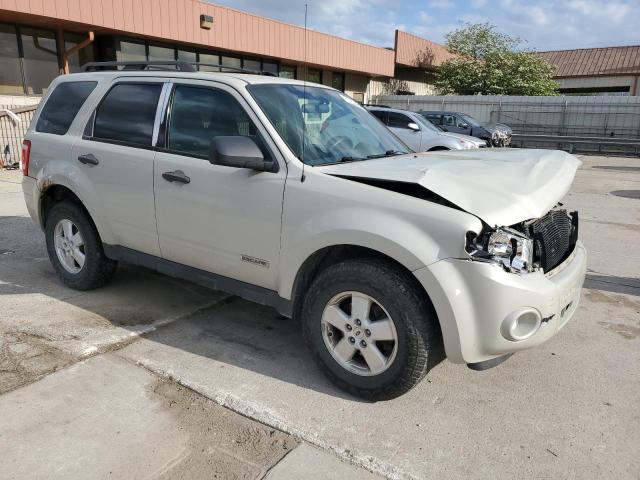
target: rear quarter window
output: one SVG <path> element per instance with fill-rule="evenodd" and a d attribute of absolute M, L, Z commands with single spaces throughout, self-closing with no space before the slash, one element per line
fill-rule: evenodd
<path fill-rule="evenodd" d="M 58 135 L 65 135 L 78 112 L 88 97 L 96 87 L 97 82 L 93 81 L 80 81 L 76 82 L 64 82 L 59 84 L 50 95 L 47 100 L 38 119 L 36 126 L 36 132 L 55 134 Z"/>

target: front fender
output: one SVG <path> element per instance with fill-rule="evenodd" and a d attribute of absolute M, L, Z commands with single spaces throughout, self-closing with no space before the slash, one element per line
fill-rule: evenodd
<path fill-rule="evenodd" d="M 350 245 L 368 248 L 394 259 L 410 271 L 414 271 L 432 263 L 443 257 L 449 256 L 442 244 L 425 229 L 407 219 L 394 215 L 390 212 L 376 212 L 374 222 L 370 209 L 357 207 L 344 207 L 337 211 L 333 210 L 319 213 L 294 227 L 284 227 L 284 231 L 280 265 L 278 291 L 281 297 L 290 299 L 297 274 L 306 260 L 320 250 L 330 246 Z"/>

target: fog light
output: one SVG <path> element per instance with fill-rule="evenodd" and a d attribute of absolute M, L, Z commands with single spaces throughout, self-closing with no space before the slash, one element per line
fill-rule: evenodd
<path fill-rule="evenodd" d="M 507 340 L 514 341 L 521 341 L 527 339 L 537 332 L 541 324 L 541 315 L 536 309 L 530 308 L 524 308 L 513 312 L 506 317 L 501 326 L 501 333 Z"/>

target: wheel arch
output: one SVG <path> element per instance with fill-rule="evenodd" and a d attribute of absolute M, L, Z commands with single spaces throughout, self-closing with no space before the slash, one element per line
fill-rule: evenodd
<path fill-rule="evenodd" d="M 332 265 L 346 260 L 359 259 L 379 259 L 389 263 L 406 272 L 424 294 L 428 302 L 432 304 L 431 300 L 428 293 L 413 274 L 411 269 L 396 259 L 387 254 L 371 248 L 359 245 L 351 244 L 339 244 L 324 247 L 317 250 L 307 257 L 298 270 L 295 277 L 291 291 L 291 313 L 294 318 L 300 313 L 305 293 L 308 289 L 313 281 L 320 272 Z"/>
<path fill-rule="evenodd" d="M 40 226 L 44 231 L 47 216 L 54 205 L 62 201 L 68 201 L 77 205 L 83 209 L 98 232 L 103 242 L 105 241 L 105 232 L 100 227 L 91 211 L 91 209 L 78 193 L 77 191 L 68 185 L 44 180 L 39 187 L 40 193 L 38 201 L 38 214 Z"/>

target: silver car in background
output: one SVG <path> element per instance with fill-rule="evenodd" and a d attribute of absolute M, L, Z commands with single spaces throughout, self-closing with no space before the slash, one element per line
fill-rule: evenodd
<path fill-rule="evenodd" d="M 397 136 L 412 149 L 417 152 L 444 150 L 462 150 L 479 148 L 487 146 L 486 142 L 475 137 L 460 134 L 444 132 L 420 115 L 413 112 L 383 107 L 368 107 L 368 110 L 384 124 Z"/>

